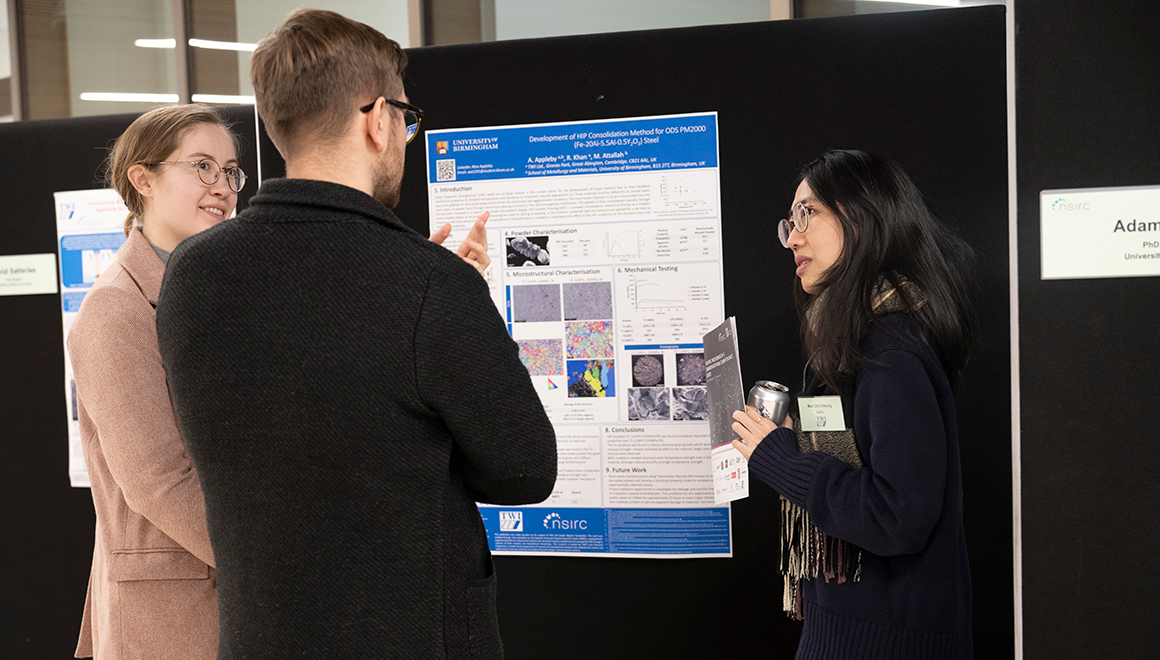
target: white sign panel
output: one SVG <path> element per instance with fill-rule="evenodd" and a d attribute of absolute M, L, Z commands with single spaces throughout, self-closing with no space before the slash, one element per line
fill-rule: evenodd
<path fill-rule="evenodd" d="M 11 255 L 0 256 L 0 295 L 20 295 L 53 294 L 57 293 L 56 256 L 51 253 L 41 254 Z"/>
<path fill-rule="evenodd" d="M 1160 186 L 1043 190 L 1040 195 L 1041 221 L 1042 279 L 1066 279 L 1155 276 L 1160 274 Z"/>

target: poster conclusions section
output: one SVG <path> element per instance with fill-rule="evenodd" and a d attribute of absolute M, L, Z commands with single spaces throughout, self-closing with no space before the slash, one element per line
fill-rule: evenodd
<path fill-rule="evenodd" d="M 558 481 L 551 497 L 539 506 L 480 508 L 493 552 L 504 554 L 648 557 L 731 556 L 731 508 L 714 504 L 703 334 L 723 321 L 720 197 L 716 113 L 581 122 L 427 131 L 428 191 L 432 231 L 450 222 L 453 232 L 444 245 L 457 246 L 480 213 L 489 211 L 489 290 L 556 431 L 559 451 Z"/>

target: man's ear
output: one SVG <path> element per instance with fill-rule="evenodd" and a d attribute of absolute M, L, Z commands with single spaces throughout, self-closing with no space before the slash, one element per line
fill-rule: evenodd
<path fill-rule="evenodd" d="M 368 138 L 372 143 L 377 152 L 381 153 L 386 149 L 388 128 L 385 110 L 386 105 L 384 97 L 379 96 L 371 110 L 365 114 L 363 125 Z"/>
<path fill-rule="evenodd" d="M 152 193 L 152 188 L 153 174 L 143 165 L 138 163 L 133 165 L 128 169 L 127 176 L 130 182 L 141 196 L 146 197 L 151 197 Z"/>

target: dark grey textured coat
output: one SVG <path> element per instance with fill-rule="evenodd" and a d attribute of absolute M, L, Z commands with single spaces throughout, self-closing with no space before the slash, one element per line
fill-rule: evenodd
<path fill-rule="evenodd" d="M 551 494 L 556 474 L 555 434 L 481 277 L 453 254 L 418 235 L 372 198 L 351 188 L 318 181 L 278 180 L 267 182 L 240 216 L 183 242 L 170 258 L 157 311 L 159 340 L 179 423 L 203 482 L 210 536 L 217 561 L 222 625 L 219 658 L 502 658 L 495 612 L 495 578 L 476 501 L 502 504 L 537 503 Z"/>

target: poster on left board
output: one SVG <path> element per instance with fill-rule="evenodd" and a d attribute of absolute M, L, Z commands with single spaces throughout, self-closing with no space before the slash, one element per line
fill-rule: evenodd
<path fill-rule="evenodd" d="M 61 295 L 65 369 L 64 390 L 69 433 L 68 438 L 68 473 L 72 487 L 91 487 L 83 456 L 79 425 L 79 410 L 75 382 L 67 347 L 68 335 L 85 295 L 101 274 L 115 261 L 118 250 L 126 239 L 123 229 L 128 210 L 119 195 L 111 189 L 54 192 L 58 240 L 57 244 Z"/>

